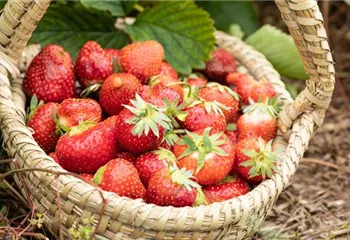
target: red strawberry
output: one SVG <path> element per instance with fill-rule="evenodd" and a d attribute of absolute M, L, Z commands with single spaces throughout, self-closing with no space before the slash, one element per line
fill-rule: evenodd
<path fill-rule="evenodd" d="M 120 53 L 120 50 L 111 48 L 107 49 L 105 49 L 105 53 L 109 56 L 115 59 L 116 62 L 118 62 Z"/>
<path fill-rule="evenodd" d="M 40 102 L 37 108 L 37 101 L 36 97 L 33 97 L 30 108 L 31 108 L 31 112 L 29 118 L 28 127 L 32 128 L 34 132 L 33 137 L 40 147 L 47 153 L 55 151 L 56 144 L 60 136 L 56 132 L 56 124 L 53 118 L 57 108 L 58 104 L 54 103 L 47 103 L 40 106 Z"/>
<path fill-rule="evenodd" d="M 218 48 L 212 53 L 211 58 L 207 63 L 206 61 L 206 67 L 204 71 L 204 73 L 211 81 L 218 82 L 222 84 L 226 84 L 226 78 L 228 74 L 236 71 L 236 64 L 235 60 L 229 52 L 224 49 L 220 48 Z"/>
<path fill-rule="evenodd" d="M 97 84 L 101 84 L 105 79 L 113 73 L 113 65 L 112 58 L 108 55 L 106 53 L 98 43 L 94 41 L 89 41 L 84 44 L 79 53 L 76 60 L 75 71 L 76 76 L 80 84 L 85 88 L 91 85 Z"/>
<path fill-rule="evenodd" d="M 227 81 L 229 85 L 231 85 L 235 86 L 235 88 L 236 92 L 240 95 L 242 99 L 245 104 L 249 104 L 250 103 L 249 99 L 251 99 L 256 102 L 260 100 L 262 101 L 266 101 L 267 99 L 272 98 L 276 96 L 276 93 L 271 83 L 259 82 L 256 81 L 250 78 L 245 74 L 235 73 L 230 73 L 227 77 Z"/>
<path fill-rule="evenodd" d="M 168 150 L 164 149 L 160 149 L 152 152 L 148 152 L 139 156 L 136 161 L 135 166 L 139 173 L 140 177 L 141 180 L 145 187 L 147 188 L 149 180 L 153 174 L 157 172 L 159 169 L 167 167 L 170 164 L 176 164 L 176 159 L 173 153 Z"/>
<path fill-rule="evenodd" d="M 41 50 L 41 51 L 32 61 L 26 73 L 23 83 L 23 89 L 30 98 L 35 94 L 39 100 L 43 100 L 45 102 L 61 102 L 65 99 L 74 97 L 75 93 L 75 86 L 74 67 L 72 59 L 68 52 L 67 52 L 61 47 L 57 45 L 48 45 Z"/>
<path fill-rule="evenodd" d="M 78 126 L 79 122 L 85 121 L 100 122 L 102 115 L 102 110 L 99 104 L 95 100 L 87 98 L 82 99 L 74 98 L 70 98 L 65 100 L 58 106 L 57 111 L 57 115 L 58 127 L 65 131 L 74 126 Z"/>
<path fill-rule="evenodd" d="M 104 167 L 99 168 L 94 177 L 94 183 L 100 186 L 103 190 L 113 192 L 121 196 L 129 197 L 133 199 L 140 198 L 145 198 L 146 193 L 146 189 L 142 184 L 137 171 L 133 164 L 126 160 L 119 158 L 110 160 Z"/>
<path fill-rule="evenodd" d="M 116 154 L 116 158 L 121 158 L 126 160 L 134 164 L 137 158 L 137 156 L 136 155 L 129 152 L 121 152 Z"/>
<path fill-rule="evenodd" d="M 187 83 L 188 83 L 193 86 L 198 87 L 200 88 L 205 86 L 206 85 L 208 81 L 207 80 L 204 76 L 197 74 L 192 74 L 190 75 L 185 79 Z"/>
<path fill-rule="evenodd" d="M 238 135 L 237 128 L 236 124 L 231 123 L 229 124 L 228 124 L 225 131 L 225 135 L 229 138 L 233 145 L 235 145 L 238 141 Z"/>
<path fill-rule="evenodd" d="M 206 101 L 213 102 L 217 102 L 222 104 L 228 108 L 228 110 L 224 110 L 224 108 L 222 111 L 226 118 L 227 122 L 228 122 L 232 121 L 235 117 L 238 111 L 239 107 L 239 99 L 237 93 L 236 93 L 231 89 L 225 86 L 213 82 L 208 84 L 207 85 L 207 86 L 200 90 L 198 95 L 203 99 Z"/>
<path fill-rule="evenodd" d="M 272 139 L 276 136 L 277 128 L 277 124 L 278 106 L 276 106 L 276 100 L 278 99 L 274 99 L 266 103 L 260 102 L 254 103 L 251 105 L 246 107 L 243 111 L 243 115 L 237 120 L 238 138 L 240 140 L 247 138 L 254 137 L 261 137 L 265 140 L 268 141 Z"/>
<path fill-rule="evenodd" d="M 195 182 L 191 180 L 192 176 L 192 172 L 188 171 L 184 168 L 180 169 L 169 167 L 171 168 L 163 168 L 159 170 L 150 178 L 147 191 L 147 202 L 150 203 L 156 204 L 160 206 L 170 206 L 179 207 L 192 206 L 196 199 L 197 189 L 201 187 Z"/>
<path fill-rule="evenodd" d="M 81 177 L 87 181 L 88 183 L 92 184 L 93 182 L 94 175 L 92 174 L 83 173 L 79 174 L 80 176 Z"/>
<path fill-rule="evenodd" d="M 173 67 L 172 69 L 172 66 L 166 62 L 163 61 L 161 64 L 160 68 L 160 72 L 159 75 L 163 75 L 168 76 L 175 80 L 179 78 L 178 77 L 177 73 Z"/>
<path fill-rule="evenodd" d="M 237 177 L 234 177 L 229 175 L 219 182 L 215 184 L 203 187 L 202 191 L 203 191 L 205 198 L 207 204 L 211 204 L 215 202 L 222 202 L 248 193 L 250 189 L 248 184 L 242 179 Z"/>
<path fill-rule="evenodd" d="M 56 153 L 54 152 L 52 152 L 47 155 L 50 156 L 55 162 L 59 164 Z"/>
<path fill-rule="evenodd" d="M 134 153 L 141 153 L 157 149 L 161 144 L 164 134 L 165 129 L 169 129 L 171 120 L 155 106 L 147 103 L 137 94 L 135 100 L 130 101 L 133 106 L 124 106 L 127 108 L 120 112 L 116 122 L 116 127 L 118 140 L 121 146 L 128 151 Z"/>
<path fill-rule="evenodd" d="M 118 150 L 117 141 L 115 133 L 110 126 L 103 122 L 99 123 L 88 123 L 79 125 L 71 128 L 69 132 L 62 136 L 59 140 L 56 147 L 56 153 L 61 166 L 68 171 L 79 173 L 95 173 L 99 167 L 107 163 L 111 159 L 115 157 Z"/>
<path fill-rule="evenodd" d="M 100 103 L 104 111 L 111 115 L 115 115 L 119 113 L 124 107 L 122 106 L 125 104 L 129 104 L 130 99 L 134 98 L 137 90 L 141 85 L 138 79 L 134 76 L 130 74 L 126 73 L 119 73 L 109 76 L 103 83 L 99 95 Z"/>
<path fill-rule="evenodd" d="M 122 68 L 125 72 L 130 73 L 134 75 L 143 83 L 147 83 L 150 77 L 160 74 L 161 66 L 164 56 L 164 50 L 162 46 L 157 42 L 153 40 L 148 41 L 140 42 L 133 43 L 123 48 L 120 52 L 119 63 Z"/>
<path fill-rule="evenodd" d="M 183 136 L 181 141 L 174 146 L 174 153 L 178 160 L 179 166 L 195 172 L 194 176 L 198 181 L 199 184 L 204 185 L 208 185 L 216 183 L 224 178 L 230 171 L 234 163 L 235 151 L 234 146 L 224 133 L 215 131 L 210 132 L 210 128 L 206 128 L 205 130 L 201 130 L 193 133 L 187 131 L 187 135 Z"/>
<path fill-rule="evenodd" d="M 207 128 L 207 127 L 211 127 L 216 130 L 220 131 L 224 131 L 226 128 L 226 119 L 222 112 L 222 111 L 218 104 L 213 102 L 204 102 L 200 103 L 195 102 L 195 103 L 191 105 L 187 110 L 188 114 L 184 122 L 184 126 L 187 130 L 191 131 L 195 131 Z"/>
<path fill-rule="evenodd" d="M 261 138 L 248 138 L 240 141 L 236 144 L 236 158 L 235 165 L 234 169 L 236 170 L 238 175 L 247 181 L 252 184 L 256 184 L 260 183 L 263 179 L 271 177 L 273 171 L 277 172 L 278 170 L 275 165 L 276 165 L 279 159 L 278 156 L 279 151 L 272 150 L 272 140 L 267 143 Z"/>
<path fill-rule="evenodd" d="M 173 89 L 180 94 L 180 97 L 183 98 L 184 91 L 182 85 L 178 83 L 180 83 L 179 79 L 175 79 L 170 76 L 161 74 L 153 77 L 152 77 L 149 83 L 149 85 L 153 86 L 160 85 L 168 87 Z"/>

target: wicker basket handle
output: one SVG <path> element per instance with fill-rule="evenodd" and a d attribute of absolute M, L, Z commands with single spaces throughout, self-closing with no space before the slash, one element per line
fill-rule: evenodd
<path fill-rule="evenodd" d="M 279 119 L 279 127 L 282 132 L 287 132 L 290 128 L 295 120 L 302 112 L 307 111 L 311 112 L 314 121 L 318 127 L 322 124 L 326 110 L 329 106 L 335 85 L 335 72 L 333 64 L 334 64 L 327 39 L 327 35 L 323 23 L 323 19 L 316 0 L 275 0 L 283 19 L 288 27 L 289 31 L 293 38 L 303 62 L 305 69 L 310 76 L 310 80 L 306 82 L 306 87 L 297 97 L 293 103 L 287 105 L 280 114 Z"/>
<path fill-rule="evenodd" d="M 309 73 L 311 79 L 307 81 L 307 87 L 299 95 L 293 103 L 287 105 L 280 114 L 279 121 L 279 127 L 282 132 L 286 132 L 292 125 L 295 119 L 304 111 L 310 111 L 317 126 L 322 124 L 325 112 L 329 105 L 334 88 L 334 67 L 325 29 L 324 29 L 322 16 L 319 10 L 316 0 L 274 0 L 281 12 L 283 19 L 288 27 L 298 49 L 301 57 L 304 63 L 305 70 Z M 50 0 L 23 1 L 9 0 L 6 5 L 4 11 L 0 17 L 0 63 L 14 78 L 20 73 L 16 67 L 21 55 L 21 54 L 37 24 L 49 6 Z"/>

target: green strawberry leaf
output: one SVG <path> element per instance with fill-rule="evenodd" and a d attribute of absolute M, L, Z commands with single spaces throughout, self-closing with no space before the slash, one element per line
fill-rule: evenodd
<path fill-rule="evenodd" d="M 126 26 L 125 30 L 131 37 L 135 41 L 155 40 L 161 43 L 165 51 L 165 59 L 179 72 L 185 74 L 190 74 L 192 68 L 201 69 L 205 68 L 205 60 L 209 59 L 211 53 L 214 49 L 215 40 L 214 33 L 213 21 L 209 18 L 209 14 L 197 7 L 193 1 L 166 1 L 146 10 L 139 14 L 134 24 Z"/>
<path fill-rule="evenodd" d="M 309 78 L 303 66 L 303 64 L 293 40 L 292 37 L 286 34 L 274 27 L 270 25 L 265 25 L 256 32 L 249 37 L 246 42 L 265 55 L 265 56 L 272 64 L 277 71 L 283 76 L 288 77 L 294 79 L 299 79 L 304 80 Z"/>
<path fill-rule="evenodd" d="M 231 24 L 238 24 L 246 35 L 249 35 L 255 32 L 258 28 L 257 12 L 254 6 L 252 1 L 196 1 L 197 5 L 198 5 L 210 13 L 211 18 L 213 18 L 215 22 L 215 27 L 219 30 L 229 32 Z"/>
<path fill-rule="evenodd" d="M 30 43 L 39 43 L 44 46 L 48 44 L 59 44 L 69 52 L 75 58 L 80 49 L 84 43 L 90 40 L 97 41 L 103 48 L 120 48 L 124 46 L 128 43 L 128 38 L 126 34 L 114 28 L 115 18 L 106 12 L 84 7 L 80 2 L 68 5 L 62 4 L 52 4 L 42 19 L 39 23 L 37 28 L 33 34 Z"/>
<path fill-rule="evenodd" d="M 138 1 L 123 1 L 117 0 L 111 1 L 91 0 L 80 0 L 83 5 L 87 7 L 91 7 L 92 8 L 110 12 L 113 16 L 119 17 L 124 16 L 130 12 L 133 8 L 135 4 Z"/>
<path fill-rule="evenodd" d="M 240 39 L 243 39 L 244 35 L 244 33 L 241 28 L 240 25 L 236 24 L 231 24 L 229 29 L 228 32 L 231 36 L 234 36 Z"/>

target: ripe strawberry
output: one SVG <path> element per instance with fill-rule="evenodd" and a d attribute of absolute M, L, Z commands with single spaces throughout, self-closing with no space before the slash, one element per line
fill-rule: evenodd
<path fill-rule="evenodd" d="M 192 180 L 193 176 L 191 171 L 186 171 L 185 167 L 180 170 L 176 168 L 171 167 L 169 168 L 161 168 L 150 178 L 147 191 L 147 195 L 146 199 L 148 203 L 152 203 L 161 206 L 170 206 L 179 207 L 192 206 L 196 200 L 197 190 L 200 186 Z"/>
<path fill-rule="evenodd" d="M 94 175 L 92 174 L 83 173 L 79 174 L 80 176 L 81 177 L 87 181 L 88 183 L 92 184 L 93 182 Z"/>
<path fill-rule="evenodd" d="M 180 94 L 180 97 L 183 98 L 184 91 L 182 86 L 180 83 L 179 79 L 175 79 L 170 76 L 161 74 L 153 77 L 152 77 L 149 83 L 150 86 L 154 86 L 159 85 L 165 86 L 173 89 Z"/>
<path fill-rule="evenodd" d="M 207 63 L 206 61 L 206 67 L 204 71 L 204 74 L 208 77 L 210 81 L 218 82 L 222 84 L 226 84 L 226 78 L 228 74 L 236 71 L 236 64 L 235 60 L 229 52 L 224 49 L 220 48 L 218 48 L 212 53 L 211 58 Z"/>
<path fill-rule="evenodd" d="M 117 141 L 115 133 L 109 125 L 103 122 L 98 123 L 88 122 L 90 123 L 83 123 L 77 126 L 71 128 L 69 132 L 62 136 L 59 140 L 56 147 L 56 153 L 61 166 L 68 171 L 79 173 L 95 173 L 99 167 L 107 163 L 111 159 L 115 157 L 119 149 L 118 148 Z"/>
<path fill-rule="evenodd" d="M 76 60 L 75 71 L 76 77 L 81 85 L 85 88 L 91 85 L 97 84 L 101 84 L 105 79 L 113 73 L 113 65 L 112 58 L 108 55 L 106 53 L 98 43 L 94 41 L 89 41 L 84 44 L 79 53 Z"/>
<path fill-rule="evenodd" d="M 113 58 L 114 58 L 114 59 L 117 63 L 119 60 L 120 50 L 111 48 L 107 48 L 109 49 L 105 49 L 105 53 L 109 56 Z"/>
<path fill-rule="evenodd" d="M 228 110 L 224 110 L 224 108 L 222 111 L 226 118 L 227 122 L 228 122 L 232 121 L 235 117 L 238 111 L 239 107 L 239 99 L 237 93 L 236 93 L 231 89 L 225 86 L 221 85 L 217 83 L 211 82 L 199 91 L 198 95 L 203 99 L 206 101 L 213 102 L 217 102 L 222 104 L 228 108 Z"/>
<path fill-rule="evenodd" d="M 204 87 L 207 83 L 208 82 L 206 78 L 203 75 L 195 73 L 194 74 L 190 74 L 186 79 L 185 77 L 185 81 L 192 86 L 198 87 L 199 88 Z"/>
<path fill-rule="evenodd" d="M 146 193 L 146 189 L 142 184 L 137 171 L 135 167 L 129 161 L 119 158 L 110 160 L 105 166 L 99 168 L 94 177 L 94 183 L 100 186 L 103 190 L 113 192 L 121 196 L 129 197 L 133 199 L 140 198 L 145 198 Z"/>
<path fill-rule="evenodd" d="M 179 106 L 181 104 L 183 100 L 180 94 L 172 88 L 164 86 L 159 84 L 152 87 L 148 86 L 145 86 L 145 85 L 138 89 L 138 93 L 145 101 L 154 105 L 158 107 L 165 107 L 166 105 L 165 100 L 164 102 L 165 97 L 167 99 L 170 104 L 176 100 L 177 100 Z"/>
<path fill-rule="evenodd" d="M 68 131 L 70 127 L 77 126 L 80 122 L 85 121 L 100 122 L 102 115 L 102 110 L 99 104 L 95 100 L 87 98 L 82 99 L 74 98 L 70 98 L 63 101 L 57 108 L 57 121 L 58 127 L 64 131 Z"/>
<path fill-rule="evenodd" d="M 225 132 L 225 134 L 229 139 L 232 143 L 234 146 L 238 141 L 238 135 L 237 128 L 236 124 L 231 123 L 227 125 Z"/>
<path fill-rule="evenodd" d="M 250 103 L 249 99 L 251 99 L 256 102 L 260 100 L 262 101 L 266 101 L 267 99 L 272 98 L 276 96 L 276 93 L 271 83 L 259 82 L 256 81 L 248 77 L 247 75 L 238 73 L 230 73 L 227 77 L 227 81 L 229 85 L 231 85 L 235 86 L 235 89 L 237 93 L 241 96 L 243 103 L 248 104 Z"/>
<path fill-rule="evenodd" d="M 240 140 L 247 138 L 254 137 L 261 137 L 265 140 L 268 141 L 272 139 L 276 136 L 277 128 L 277 124 L 278 106 L 276 106 L 276 99 L 271 99 L 268 103 L 258 102 L 248 106 L 244 108 L 242 116 L 237 120 L 238 138 Z"/>
<path fill-rule="evenodd" d="M 55 162 L 59 164 L 57 156 L 55 152 L 52 152 L 47 155 L 50 156 Z"/>
<path fill-rule="evenodd" d="M 159 75 L 163 75 L 170 76 L 171 78 L 175 80 L 179 78 L 178 77 L 177 73 L 173 67 L 169 64 L 168 63 L 163 61 L 161 64 L 160 68 L 160 72 Z"/>
<path fill-rule="evenodd" d="M 184 122 L 184 126 L 187 130 L 191 131 L 195 131 L 207 128 L 207 127 L 211 127 L 216 130 L 220 131 L 224 131 L 226 128 L 226 119 L 221 110 L 222 107 L 228 109 L 220 104 L 212 102 L 195 102 L 187 108 L 188 114 Z"/>
<path fill-rule="evenodd" d="M 34 132 L 33 137 L 40 147 L 47 153 L 55 151 L 56 144 L 60 136 L 56 132 L 56 124 L 53 118 L 57 108 L 58 104 L 54 103 L 47 103 L 42 105 L 42 103 L 37 104 L 37 98 L 34 96 L 32 99 L 30 108 L 31 112 L 29 116 L 28 127 L 32 128 Z"/>
<path fill-rule="evenodd" d="M 61 102 L 65 99 L 74 97 L 75 93 L 75 86 L 74 67 L 72 59 L 68 52 L 67 52 L 61 47 L 57 45 L 48 45 L 41 50 L 41 51 L 32 61 L 26 73 L 23 83 L 23 89 L 30 98 L 35 94 L 39 100 L 43 100 L 45 102 Z"/>
<path fill-rule="evenodd" d="M 203 191 L 207 205 L 216 202 L 222 202 L 248 193 L 250 189 L 248 184 L 242 179 L 237 177 L 234 177 L 229 175 L 219 182 L 215 184 L 203 187 L 202 191 Z"/>
<path fill-rule="evenodd" d="M 170 119 L 155 106 L 145 102 L 137 93 L 136 96 L 136 100 L 132 100 L 130 101 L 133 106 L 125 105 L 126 109 L 122 110 L 119 115 L 116 122 L 116 128 L 118 140 L 121 146 L 128 151 L 134 153 L 141 153 L 157 149 L 161 144 L 164 134 L 165 129 L 170 129 Z"/>
<path fill-rule="evenodd" d="M 164 50 L 162 46 L 157 42 L 153 40 L 148 41 L 140 42 L 133 43 L 123 48 L 120 52 L 119 63 L 122 68 L 125 72 L 130 73 L 136 76 L 142 83 L 146 84 L 151 77 L 159 74 L 161 69 L 161 65 L 163 61 L 164 55 Z"/>
<path fill-rule="evenodd" d="M 209 128 L 192 133 L 187 131 L 187 135 L 183 136 L 181 141 L 174 146 L 174 153 L 178 160 L 179 166 L 195 172 L 194 176 L 200 185 L 208 185 L 216 183 L 224 178 L 230 171 L 234 163 L 235 151 L 234 146 L 223 132 L 212 131 L 210 134 L 211 129 Z"/>
<path fill-rule="evenodd" d="M 119 113 L 124 107 L 122 106 L 125 104 L 129 104 L 130 99 L 134 98 L 137 90 L 141 85 L 141 84 L 137 78 L 131 74 L 125 73 L 119 73 L 109 76 L 103 83 L 99 95 L 100 103 L 104 111 L 111 115 L 115 115 Z"/>
<path fill-rule="evenodd" d="M 236 159 L 234 168 L 237 172 L 237 174 L 251 184 L 256 184 L 260 183 L 263 179 L 272 177 L 272 171 L 277 172 L 278 170 L 275 165 L 276 165 L 279 159 L 278 154 L 280 151 L 276 150 L 272 151 L 272 140 L 267 143 L 262 138 L 258 138 L 249 138 L 239 141 L 236 145 Z"/>
<path fill-rule="evenodd" d="M 164 168 L 165 168 L 170 164 L 175 165 L 176 163 L 176 159 L 174 155 L 171 151 L 165 149 L 160 148 L 160 149 L 152 152 L 148 152 L 143 154 L 138 157 L 136 161 L 135 166 L 138 171 L 141 180 L 145 187 L 147 188 L 149 180 L 155 172 L 156 173 L 159 169 Z"/>
<path fill-rule="evenodd" d="M 129 152 L 120 152 L 116 154 L 116 158 L 121 158 L 126 160 L 132 163 L 133 165 L 136 161 L 137 157 L 136 155 Z"/>

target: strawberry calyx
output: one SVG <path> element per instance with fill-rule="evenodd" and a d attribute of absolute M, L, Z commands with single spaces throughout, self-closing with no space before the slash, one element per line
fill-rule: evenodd
<path fill-rule="evenodd" d="M 191 107 L 201 104 L 203 104 L 204 108 L 205 108 L 206 112 L 210 114 L 211 113 L 222 114 L 220 115 L 225 116 L 222 110 L 229 111 L 231 108 L 232 107 L 228 107 L 223 104 L 218 102 L 215 100 L 211 102 L 207 101 L 206 101 L 200 97 L 199 96 L 199 100 L 195 101 L 188 106 Z"/>
<path fill-rule="evenodd" d="M 231 183 L 237 181 L 237 178 L 233 176 L 229 175 L 227 175 L 227 176 L 217 183 L 216 184 L 216 185 L 220 185 L 224 183 Z"/>
<path fill-rule="evenodd" d="M 266 102 L 264 102 L 260 100 L 258 102 L 254 102 L 254 100 L 250 99 L 249 98 L 250 105 L 243 107 L 243 113 L 246 114 L 254 114 L 258 115 L 263 114 L 268 114 L 275 118 L 277 117 L 280 110 L 281 110 L 281 106 L 278 102 L 278 100 L 277 96 L 275 97 L 270 99 Z"/>
<path fill-rule="evenodd" d="M 234 123 L 229 123 L 228 125 L 227 123 L 226 130 L 229 131 L 233 131 L 237 130 L 237 125 Z"/>
<path fill-rule="evenodd" d="M 197 191 L 197 193 L 195 201 L 193 205 L 193 206 L 197 207 L 196 206 L 204 205 L 208 205 L 208 202 L 201 188 L 198 188 Z"/>
<path fill-rule="evenodd" d="M 185 121 L 186 117 L 187 117 L 188 113 L 187 111 L 183 111 L 183 109 L 187 106 L 186 102 L 184 102 L 179 105 L 178 106 L 179 100 L 180 99 L 175 99 L 171 104 L 167 98 L 165 98 L 164 101 L 166 107 L 165 114 L 167 116 L 170 118 L 172 123 L 175 128 L 179 128 L 180 127 L 176 119 L 178 119 L 181 121 Z"/>
<path fill-rule="evenodd" d="M 263 139 L 259 137 L 258 142 L 258 151 L 252 150 L 245 150 L 247 149 L 242 150 L 242 153 L 250 158 L 250 160 L 241 163 L 240 165 L 244 167 L 251 167 L 249 174 L 249 178 L 252 178 L 256 176 L 261 176 L 265 180 L 266 176 L 270 178 L 274 172 L 278 172 L 278 168 L 276 166 L 279 160 L 279 155 L 281 151 L 279 150 L 272 150 L 272 139 L 265 145 Z"/>
<path fill-rule="evenodd" d="M 155 136 L 159 137 L 159 125 L 165 129 L 172 129 L 171 123 L 171 119 L 163 113 L 166 109 L 155 106 L 146 102 L 136 93 L 135 100 L 129 100 L 133 106 L 127 105 L 122 105 L 135 115 L 125 122 L 135 125 L 132 130 L 132 135 L 140 137 L 144 133 L 146 137 L 151 130 Z"/>
<path fill-rule="evenodd" d="M 97 185 L 101 184 L 102 182 L 104 173 L 107 167 L 105 164 L 104 166 L 100 167 L 95 174 L 93 178 L 93 182 Z"/>
<path fill-rule="evenodd" d="M 237 93 L 235 91 L 228 87 L 215 82 L 210 82 L 205 85 L 208 87 L 218 89 L 221 93 L 226 92 L 230 94 L 236 101 L 239 101 L 239 97 Z"/>
<path fill-rule="evenodd" d="M 102 84 L 103 83 L 97 83 L 90 85 L 83 90 L 80 94 L 81 97 L 83 98 L 87 97 L 91 94 L 98 91 L 100 88 Z"/>
<path fill-rule="evenodd" d="M 96 125 L 96 122 L 91 121 L 87 120 L 89 121 L 80 121 L 78 125 L 76 126 L 71 127 L 67 132 L 69 135 L 70 136 L 72 136 L 84 132 L 90 128 Z"/>
<path fill-rule="evenodd" d="M 173 146 L 180 140 L 180 136 L 179 138 L 178 134 L 182 134 L 186 132 L 182 129 L 175 129 L 177 130 L 172 129 L 171 130 L 167 130 L 164 135 L 162 143 L 163 142 L 165 141 L 168 146 Z"/>
<path fill-rule="evenodd" d="M 163 161 L 166 166 L 175 166 L 177 162 L 177 160 L 173 152 L 170 151 L 164 148 L 161 147 L 157 150 L 153 151 L 153 153 L 157 155 L 159 159 Z"/>
<path fill-rule="evenodd" d="M 29 110 L 27 113 L 27 120 L 31 119 L 31 118 L 35 113 L 38 108 L 44 104 L 44 101 L 42 100 L 39 101 L 36 95 L 37 94 L 34 94 L 31 99 L 30 103 Z"/>
<path fill-rule="evenodd" d="M 202 187 L 196 182 L 191 179 L 194 179 L 193 175 L 193 171 L 189 170 L 188 170 L 185 168 L 178 169 L 177 167 L 170 166 L 169 169 L 170 173 L 171 181 L 185 187 L 188 191 L 190 191 L 194 188 L 198 189 Z"/>
<path fill-rule="evenodd" d="M 190 132 L 186 130 L 187 135 L 183 136 L 181 141 L 178 143 L 181 145 L 186 145 L 187 149 L 177 158 L 180 159 L 193 153 L 198 152 L 197 167 L 196 172 L 197 174 L 204 165 L 205 160 L 205 156 L 210 153 L 214 153 L 220 156 L 228 156 L 228 154 L 219 146 L 225 143 L 226 139 L 220 139 L 224 132 L 220 132 L 210 135 L 211 128 L 206 128 L 202 135 Z"/>

